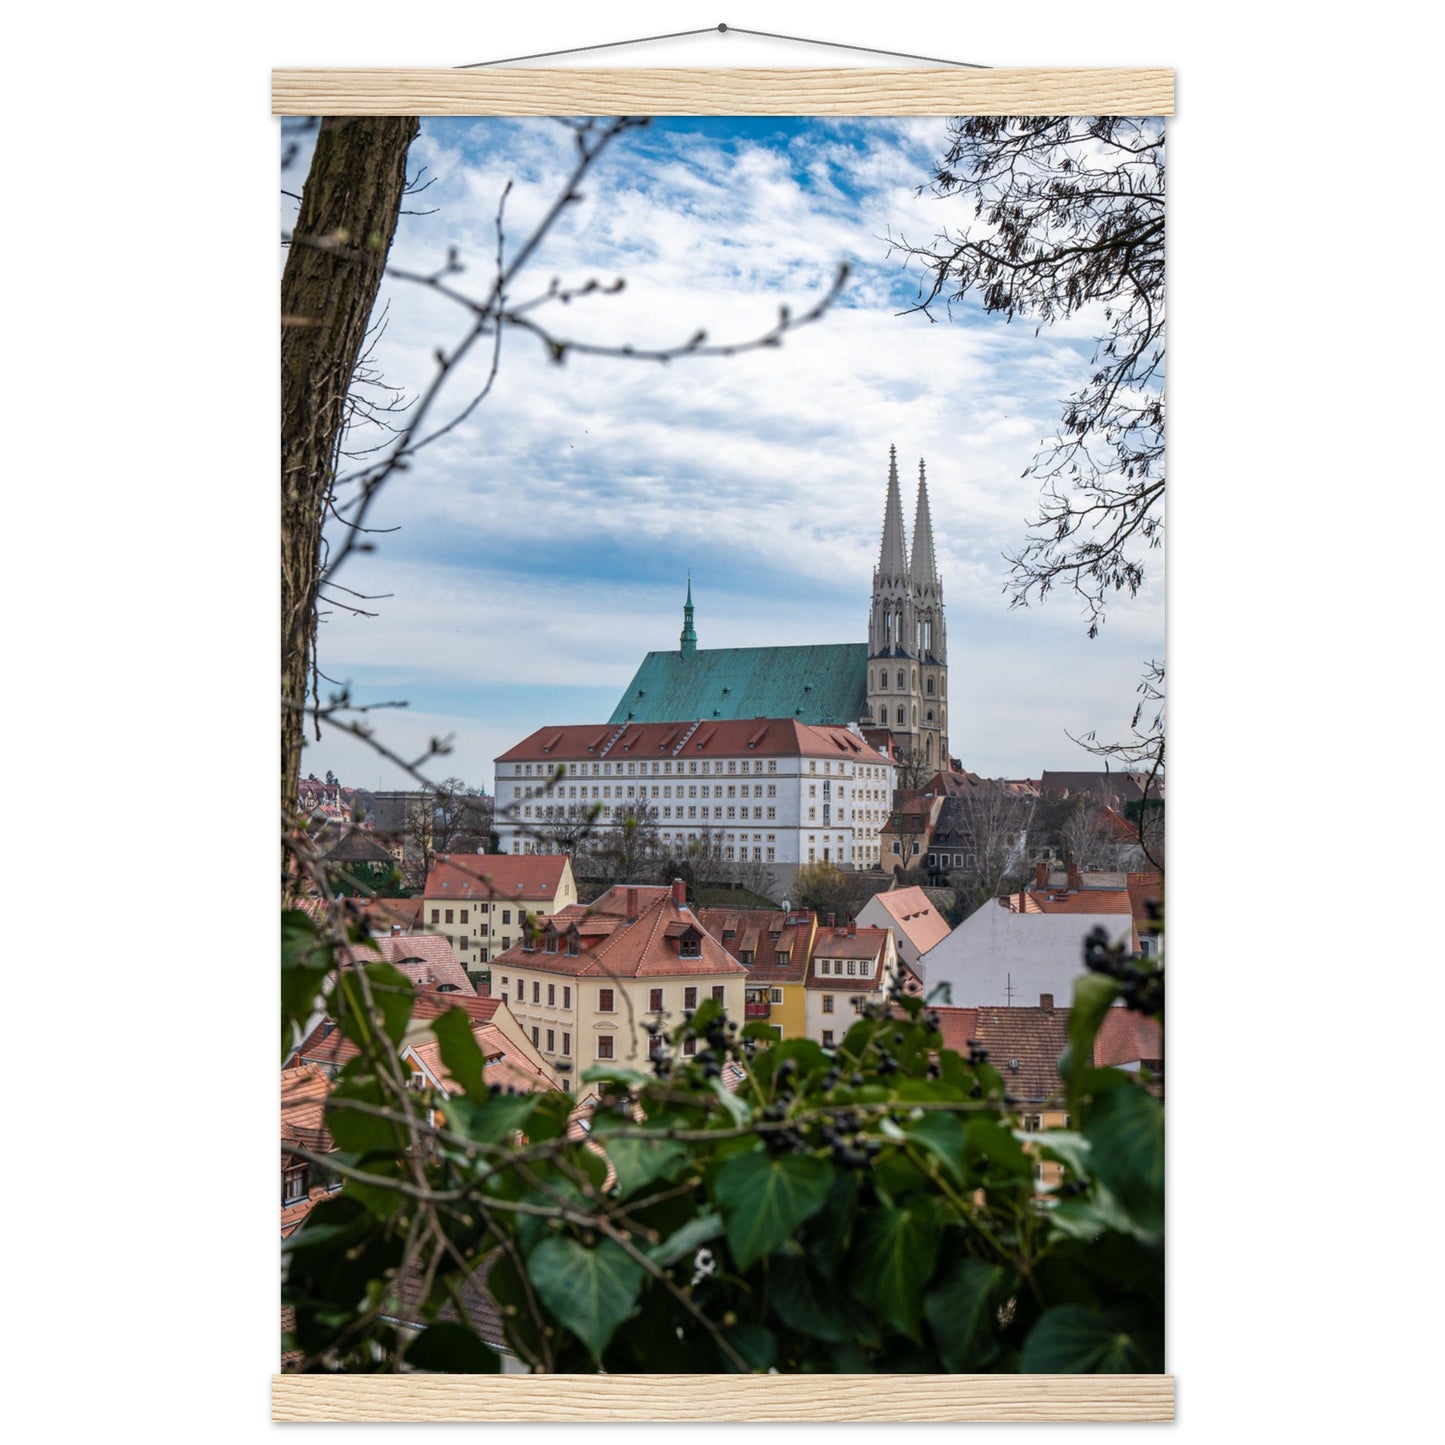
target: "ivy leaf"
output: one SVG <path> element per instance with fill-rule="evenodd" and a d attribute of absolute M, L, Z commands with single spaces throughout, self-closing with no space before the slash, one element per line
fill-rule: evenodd
<path fill-rule="evenodd" d="M 1094 1173 L 1125 1208 L 1142 1231 L 1157 1234 L 1164 1226 L 1164 1125 L 1162 1105 L 1142 1087 L 1129 1085 L 1108 1089 L 1096 1097 L 1085 1118 L 1083 1130 L 1092 1145 L 1091 1158 Z"/>
<path fill-rule="evenodd" d="M 633 1313 L 644 1276 L 643 1268 L 611 1240 L 604 1240 L 591 1250 L 569 1237 L 553 1236 L 540 1243 L 527 1255 L 528 1275 L 537 1293 L 552 1315 L 574 1333 L 599 1360 L 617 1327 Z"/>
<path fill-rule="evenodd" d="M 1099 1027 L 1108 1009 L 1118 996 L 1118 983 L 1107 975 L 1090 973 L 1075 980 L 1073 1000 L 1068 1023 L 1069 1046 L 1059 1065 L 1060 1073 L 1073 1088 L 1078 1077 L 1093 1065 L 1093 1045 Z"/>
<path fill-rule="evenodd" d="M 905 1208 L 878 1206 L 864 1214 L 858 1228 L 853 1289 L 859 1298 L 876 1309 L 888 1323 L 916 1342 L 921 1342 L 920 1326 L 924 1286 L 933 1272 L 941 1233 L 939 1209 L 932 1197 L 922 1195 L 912 1198 Z"/>
<path fill-rule="evenodd" d="M 941 1358 L 951 1373 L 970 1373 L 984 1371 L 997 1356 L 1000 1348 L 998 1314 L 1008 1276 L 1003 1268 L 971 1257 L 959 1256 L 948 1262 L 938 1283 L 924 1296 L 924 1309 Z"/>
<path fill-rule="evenodd" d="M 695 1216 L 666 1239 L 648 1251 L 649 1257 L 662 1267 L 668 1267 L 696 1254 L 697 1250 L 723 1233 L 724 1227 L 722 1220 L 717 1214 L 710 1211 Z"/>
<path fill-rule="evenodd" d="M 719 1169 L 714 1182 L 714 1194 L 726 1224 L 728 1243 L 738 1269 L 743 1270 L 790 1239 L 797 1226 L 819 1210 L 827 1198 L 833 1171 L 823 1160 L 807 1155 L 771 1156 L 760 1150 L 733 1156 Z"/>
<path fill-rule="evenodd" d="M 1061 1305 L 1045 1310 L 1031 1330 L 1022 1350 L 1021 1372 L 1059 1374 L 1156 1373 L 1162 1365 L 1162 1332 L 1140 1311 L 1121 1309 L 1098 1312 L 1076 1305 Z"/>
<path fill-rule="evenodd" d="M 447 1010 L 432 1020 L 431 1028 L 438 1041 L 441 1058 L 453 1080 L 463 1088 L 469 1098 L 476 1102 L 484 1102 L 490 1090 L 483 1080 L 485 1057 L 477 1043 L 470 1018 L 463 1009 L 454 1007 Z"/>
<path fill-rule="evenodd" d="M 379 1026 L 393 1045 L 399 1044 L 410 1020 L 415 998 L 415 988 L 409 979 L 389 963 L 373 963 L 362 969 L 345 969 L 341 971 L 337 987 L 342 1003 L 340 1019 L 343 1033 L 364 1052 L 374 1047 L 374 1029 Z M 374 1017 L 366 1005 L 360 979 L 361 974 L 365 977 L 376 1013 Z"/>
<path fill-rule="evenodd" d="M 834 1344 L 859 1339 L 867 1345 L 879 1343 L 865 1314 L 845 1297 L 837 1294 L 815 1276 L 804 1259 L 780 1257 L 769 1266 L 770 1300 L 777 1317 L 790 1329 L 811 1338 Z"/>
<path fill-rule="evenodd" d="M 663 1139 L 626 1138 L 606 1138 L 603 1142 L 604 1150 L 616 1176 L 619 1197 L 625 1198 L 655 1180 L 667 1176 L 688 1153 L 679 1142 Z"/>
<path fill-rule="evenodd" d="M 498 1354 L 486 1346 L 470 1328 L 458 1322 L 447 1321 L 428 1326 L 407 1350 L 406 1363 L 420 1370 L 441 1373 L 466 1373 L 470 1374 L 499 1373 L 501 1364 Z"/>

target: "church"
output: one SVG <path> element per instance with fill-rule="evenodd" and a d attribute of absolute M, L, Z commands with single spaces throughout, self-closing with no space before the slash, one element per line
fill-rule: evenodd
<path fill-rule="evenodd" d="M 874 571 L 866 642 L 716 649 L 699 649 L 689 580 L 678 649 L 648 653 L 610 717 L 610 724 L 743 719 L 793 719 L 805 725 L 856 726 L 871 732 L 888 731 L 896 758 L 931 771 L 950 768 L 947 707 L 947 654 L 942 585 L 937 572 L 924 462 L 920 462 L 911 546 L 906 545 L 896 448 L 891 447 L 879 559 Z"/>

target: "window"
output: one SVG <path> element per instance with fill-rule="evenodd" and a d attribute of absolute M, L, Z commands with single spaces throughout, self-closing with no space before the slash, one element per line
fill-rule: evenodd
<path fill-rule="evenodd" d="M 563 1007 L 567 1009 L 571 1008 L 571 990 L 570 986 L 563 986 Z"/>
<path fill-rule="evenodd" d="M 505 989 L 509 984 L 508 976 L 503 975 L 500 979 L 500 986 Z"/>
<path fill-rule="evenodd" d="M 502 913 L 502 923 L 508 926 L 511 922 L 511 909 L 504 909 Z"/>
<path fill-rule="evenodd" d="M 556 1003 L 556 985 L 550 982 L 547 987 L 547 1003 L 549 1007 L 555 1007 Z"/>
<path fill-rule="evenodd" d="M 555 1052 L 555 1035 L 553 1029 L 546 1029 L 546 1050 L 550 1053 Z"/>
<path fill-rule="evenodd" d="M 466 925 L 469 921 L 469 909 L 461 909 L 459 915 L 459 922 Z"/>
<path fill-rule="evenodd" d="M 822 1010 L 825 1014 L 834 1012 L 834 995 L 825 994 L 822 998 Z"/>
<path fill-rule="evenodd" d="M 537 1026 L 533 1026 L 531 1031 L 532 1035 L 532 1040 L 534 1047 L 539 1046 L 540 1042 L 539 1033 L 539 1029 Z"/>
<path fill-rule="evenodd" d="M 540 1004 L 540 981 L 534 980 L 532 984 L 532 1000 L 533 1004 Z"/>
<path fill-rule="evenodd" d="M 780 988 L 772 988 L 770 991 L 770 1002 L 774 1004 L 781 1004 L 783 1001 L 783 990 Z"/>
<path fill-rule="evenodd" d="M 857 964 L 855 960 L 848 960 L 846 967 L 846 971 L 849 976 L 856 976 L 857 970 Z"/>
<path fill-rule="evenodd" d="M 451 924 L 454 920 L 454 909 L 446 909 L 444 920 L 446 924 Z"/>
<path fill-rule="evenodd" d="M 659 1013 L 663 1011 L 663 988 L 652 988 L 649 993 L 649 1009 L 650 1011 Z"/>
<path fill-rule="evenodd" d="M 611 1060 L 614 1056 L 614 1035 L 599 1035 L 597 1039 L 597 1055 L 599 1059 Z"/>
<path fill-rule="evenodd" d="M 834 1031 L 830 1030 L 824 1030 L 822 1034 L 822 1045 L 826 1048 L 831 1048 L 834 1044 Z"/>
<path fill-rule="evenodd" d="M 610 988 L 603 988 L 598 990 L 598 1010 L 602 1012 L 614 1012 L 614 990 Z"/>
<path fill-rule="evenodd" d="M 431 921 L 434 925 L 440 922 L 440 910 L 434 907 L 431 911 Z"/>
<path fill-rule="evenodd" d="M 720 1004 L 724 1002 L 725 990 L 724 986 L 720 985 L 716 985 L 711 987 L 711 995 L 712 999 Z"/>
<path fill-rule="evenodd" d="M 684 1007 L 687 1009 L 695 1009 L 697 1006 L 697 1001 L 698 991 L 696 986 L 690 986 L 685 988 L 684 993 Z"/>
<path fill-rule="evenodd" d="M 686 958 L 701 958 L 701 944 L 699 935 L 689 933 L 679 939 L 679 956 Z"/>
<path fill-rule="evenodd" d="M 696 1052 L 696 1038 L 690 1038 L 685 1039 L 683 1046 L 683 1054 L 689 1057 L 694 1056 Z"/>
<path fill-rule="evenodd" d="M 469 938 L 466 935 L 462 935 L 457 938 L 456 943 L 458 950 L 464 951 L 468 949 L 470 944 Z"/>
<path fill-rule="evenodd" d="M 282 1205 L 286 1205 L 306 1198 L 309 1191 L 309 1166 L 302 1164 L 283 1171 Z"/>
<path fill-rule="evenodd" d="M 562 1049 L 561 1051 L 564 1056 L 570 1056 L 571 1050 L 571 1043 L 570 1032 L 564 1031 L 562 1034 Z"/>

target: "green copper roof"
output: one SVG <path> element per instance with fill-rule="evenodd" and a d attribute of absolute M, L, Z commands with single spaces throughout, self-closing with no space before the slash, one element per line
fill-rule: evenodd
<path fill-rule="evenodd" d="M 866 706 L 867 646 L 865 642 L 821 645 L 649 652 L 610 718 L 610 723 L 674 721 L 713 718 L 793 718 L 804 724 L 844 724 L 858 721 Z"/>

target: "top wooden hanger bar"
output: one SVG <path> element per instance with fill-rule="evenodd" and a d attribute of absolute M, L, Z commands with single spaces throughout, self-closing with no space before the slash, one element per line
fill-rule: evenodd
<path fill-rule="evenodd" d="M 272 113 L 279 116 L 418 115 L 951 115 L 956 114 L 1173 116 L 1175 75 L 1171 69 L 731 69 L 607 69 L 595 68 L 437 69 L 277 69 L 272 71 Z"/>

